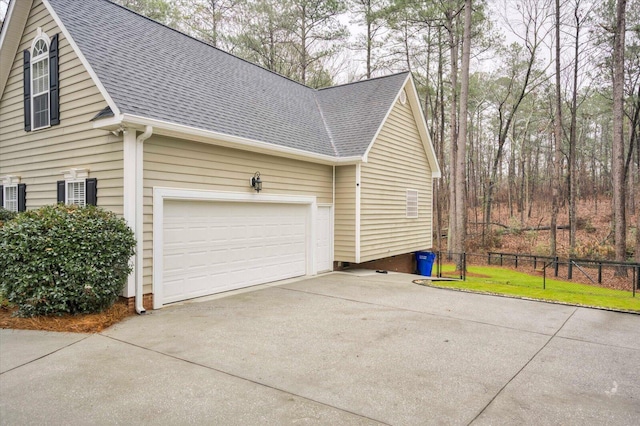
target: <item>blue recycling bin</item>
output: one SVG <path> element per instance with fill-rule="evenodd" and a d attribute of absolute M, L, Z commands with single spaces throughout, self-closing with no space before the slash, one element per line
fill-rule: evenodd
<path fill-rule="evenodd" d="M 436 258 L 436 254 L 432 252 L 415 252 L 416 257 L 418 273 L 423 276 L 431 276 L 432 270 L 433 265 Z"/>

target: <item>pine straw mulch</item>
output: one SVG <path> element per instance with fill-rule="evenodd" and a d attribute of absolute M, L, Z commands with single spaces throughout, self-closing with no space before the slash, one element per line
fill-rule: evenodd
<path fill-rule="evenodd" d="M 121 321 L 125 318 L 131 315 L 126 304 L 118 302 L 102 313 L 55 316 L 44 316 L 29 318 L 15 317 L 11 315 L 18 309 L 14 307 L 0 306 L 0 328 L 7 329 L 39 330 L 44 331 L 86 333 L 97 333 Z"/>

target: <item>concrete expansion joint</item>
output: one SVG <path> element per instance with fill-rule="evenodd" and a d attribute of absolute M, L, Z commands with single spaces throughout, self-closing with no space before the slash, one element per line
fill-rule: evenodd
<path fill-rule="evenodd" d="M 68 344 L 62 347 L 50 352 L 46 354 L 14 367 L 2 372 L 0 372 L 0 376 L 7 373 L 35 362 L 54 354 L 85 340 L 94 334 L 89 334 L 84 337 L 78 340 Z"/>
<path fill-rule="evenodd" d="M 176 356 L 135 344 L 128 341 L 115 338 L 111 336 L 101 334 L 100 336 L 125 344 L 163 356 L 167 357 L 209 370 L 234 378 L 267 388 L 280 392 L 308 401 L 338 410 L 368 420 L 384 425 L 390 426 L 389 423 L 352 411 L 314 399 L 277 387 L 248 378 L 213 367 L 205 365 Z"/>
<path fill-rule="evenodd" d="M 482 409 L 468 424 L 469 425 L 473 424 L 486 410 L 494 401 L 515 378 L 520 375 L 523 370 L 540 354 L 557 335 L 578 310 L 580 308 L 576 307 L 555 332 L 553 335 L 551 335 L 540 349 L 534 353 L 530 359 L 508 380 Z"/>
<path fill-rule="evenodd" d="M 524 333 L 554 337 L 560 329 L 552 335 L 542 332 L 534 331 L 487 322 L 436 313 L 404 308 L 397 306 L 371 302 L 338 296 L 323 294 L 305 290 L 281 287 L 272 287 L 280 290 L 296 292 L 323 297 L 347 301 L 355 303 L 390 309 L 397 309 L 398 311 L 407 312 L 458 321 L 495 327 L 508 330 L 512 330 Z"/>

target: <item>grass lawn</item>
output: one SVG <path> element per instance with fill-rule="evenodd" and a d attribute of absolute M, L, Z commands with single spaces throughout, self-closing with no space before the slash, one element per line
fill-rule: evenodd
<path fill-rule="evenodd" d="M 542 289 L 543 281 L 542 276 L 535 276 L 503 268 L 484 266 L 469 266 L 466 281 L 432 281 L 430 285 L 437 287 L 469 290 L 477 292 L 497 294 L 541 300 L 561 302 L 570 304 L 619 310 L 640 312 L 640 292 L 636 292 L 636 298 L 632 297 L 632 292 L 611 289 L 546 278 L 546 289 Z M 442 264 L 443 275 L 450 275 L 455 269 L 455 265 Z M 435 267 L 433 273 L 436 274 Z"/>

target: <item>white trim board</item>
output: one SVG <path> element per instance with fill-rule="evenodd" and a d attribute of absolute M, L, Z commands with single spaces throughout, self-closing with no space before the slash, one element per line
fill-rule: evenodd
<path fill-rule="evenodd" d="M 153 309 L 162 308 L 163 292 L 163 250 L 164 238 L 163 234 L 164 222 L 164 200 L 171 200 L 251 203 L 290 204 L 297 204 L 308 205 L 308 213 L 306 244 L 307 249 L 306 264 L 306 276 L 316 275 L 315 258 L 315 242 L 317 203 L 315 196 L 301 196 L 242 193 L 184 189 L 178 188 L 153 187 L 153 274 L 152 279 Z"/>

